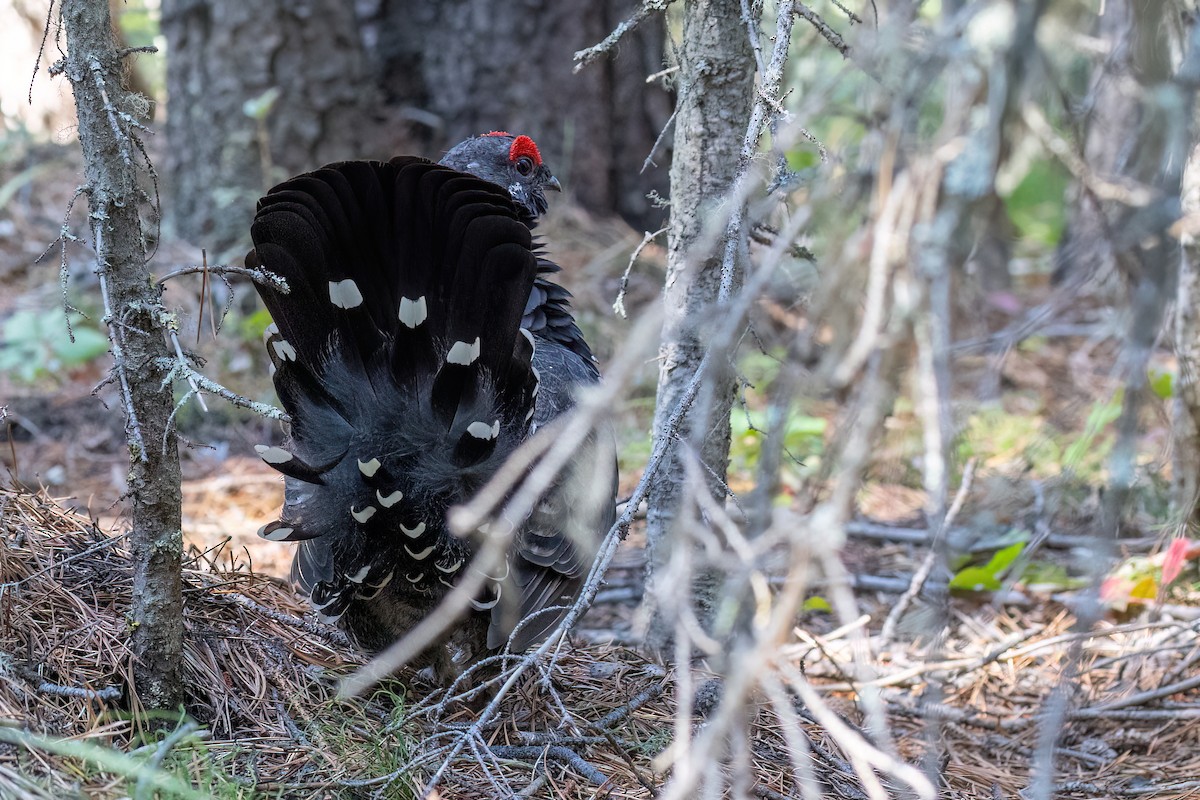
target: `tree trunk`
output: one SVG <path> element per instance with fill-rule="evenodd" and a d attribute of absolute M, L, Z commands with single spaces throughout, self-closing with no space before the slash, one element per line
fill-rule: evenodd
<path fill-rule="evenodd" d="M 139 208 L 144 194 L 136 179 L 140 147 L 130 122 L 138 116 L 138 107 L 122 84 L 124 66 L 113 41 L 107 0 L 63 0 L 62 15 L 68 44 L 64 70 L 72 85 L 78 114 L 78 133 L 85 161 L 85 192 L 89 200 L 93 236 L 116 375 L 123 390 L 131 462 L 129 481 L 133 504 L 131 543 L 135 564 L 132 605 L 135 688 L 142 706 L 154 709 L 175 709 L 183 701 L 182 672 L 181 516 L 180 469 L 175 436 L 167 424 L 173 408 L 171 385 L 164 386 L 162 364 L 171 358 L 164 335 L 161 289 L 149 276 Z"/>
<path fill-rule="evenodd" d="M 667 92 L 645 82 L 646 76 L 662 70 L 663 26 L 657 16 L 626 37 L 616 56 L 574 73 L 573 53 L 599 41 L 637 5 L 625 0 L 526 0 L 518 5 L 506 0 L 387 0 L 381 10 L 377 50 L 382 65 L 384 94 L 391 101 L 409 106 L 408 116 L 424 121 L 431 156 L 469 136 L 500 128 L 532 136 L 565 189 L 586 209 L 604 213 L 619 212 L 637 226 L 652 230 L 660 226 L 663 215 L 645 196 L 652 190 L 666 193 L 666 170 L 640 171 L 671 111 Z M 658 152 L 655 162 L 666 165 L 670 154 Z"/>
<path fill-rule="evenodd" d="M 1200 260 L 1200 247 L 1193 232 L 1183 238 L 1176 295 L 1174 336 L 1177 361 L 1177 375 L 1172 413 L 1173 440 L 1172 487 L 1172 517 L 1193 531 L 1200 525 L 1200 379 L 1200 275 L 1197 271 Z M 1184 176 L 1182 199 L 1184 216 L 1200 213 L 1200 143 L 1193 148 Z"/>
<path fill-rule="evenodd" d="M 754 93 L 754 59 L 738 0 L 691 0 L 685 4 L 675 142 L 671 173 L 671 205 L 667 273 L 664 294 L 665 318 L 660 349 L 660 368 L 656 402 L 655 435 L 660 437 L 675 406 L 702 361 L 707 345 L 705 334 L 716 326 L 714 308 L 721 281 L 720 254 L 695 251 L 705 224 L 717 215 L 736 177 Z M 708 491 L 723 506 L 730 437 L 729 418 L 735 391 L 726 353 L 714 355 L 710 401 L 692 410 L 680 438 L 702 443 L 698 455 L 707 469 Z M 675 523 L 679 515 L 685 474 L 684 463 L 678 451 L 666 462 L 649 493 L 647 536 L 649 558 L 647 583 L 651 591 L 681 591 L 683 587 L 656 587 L 656 579 L 678 534 Z M 661 652 L 672 639 L 674 620 L 656 611 L 647 632 L 647 645 Z M 693 589 L 693 600 L 702 618 L 707 614 L 719 577 L 702 573 Z"/>
<path fill-rule="evenodd" d="M 293 174 L 314 169 L 334 160 L 385 155 L 363 150 L 373 100 L 352 3 L 335 0 L 305 0 L 299 3 L 282 0 L 163 0 L 162 30 L 169 44 L 166 181 L 168 204 L 176 234 L 215 250 L 246 240 L 256 199 L 270 186 Z M 245 106 L 265 97 L 270 90 L 278 90 L 277 100 L 256 120 Z"/>

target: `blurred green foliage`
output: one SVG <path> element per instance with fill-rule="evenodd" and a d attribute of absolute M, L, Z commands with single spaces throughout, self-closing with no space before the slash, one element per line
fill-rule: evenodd
<path fill-rule="evenodd" d="M 265 308 L 259 308 L 250 314 L 236 318 L 236 327 L 238 338 L 247 343 L 258 345 L 261 341 L 265 331 L 272 321 L 270 314 Z"/>
<path fill-rule="evenodd" d="M 772 426 L 765 411 L 735 408 L 731 416 L 732 433 L 731 446 L 731 470 L 752 470 L 757 464 Z M 789 414 L 781 428 L 785 434 L 783 444 L 787 455 L 804 465 L 802 471 L 807 474 L 814 468 L 817 458 L 822 454 L 827 421 L 822 418 L 800 414 Z"/>
<path fill-rule="evenodd" d="M 1056 477 L 1069 473 L 1080 482 L 1103 480 L 1107 459 L 1113 445 L 1113 434 L 1109 429 L 1120 413 L 1123 396 L 1119 393 L 1110 400 L 1097 402 L 1090 412 L 1083 431 L 1076 433 L 1057 430 L 1040 414 L 1027 412 L 1011 413 L 999 408 L 986 408 L 970 416 L 958 440 L 957 454 L 961 463 L 973 457 L 988 465 L 1017 464 L 1028 468 L 1031 474 L 1039 478 Z"/>
<path fill-rule="evenodd" d="M 83 316 L 77 313 L 70 314 L 70 323 L 74 332 L 74 342 L 70 337 L 61 310 L 38 311 L 20 310 L 15 312 L 4 322 L 0 339 L 0 371 L 22 382 L 29 383 L 46 376 L 58 378 L 63 371 L 84 365 L 107 352 L 109 344 L 105 334 L 85 322 Z"/>
<path fill-rule="evenodd" d="M 161 10 L 159 1 L 148 3 L 144 0 L 125 0 L 112 6 L 114 20 L 126 45 L 133 48 L 154 46 L 160 48 L 158 56 L 151 55 L 134 59 L 131 65 L 148 87 L 154 100 L 161 100 L 165 95 L 166 59 L 162 57 L 165 41 L 161 34 L 160 25 Z"/>
<path fill-rule="evenodd" d="M 1121 387 L 1111 399 L 1094 403 L 1086 421 L 1084 432 L 1066 447 L 1062 459 L 1063 466 L 1078 473 L 1082 470 L 1090 472 L 1093 464 L 1097 458 L 1106 459 L 1113 445 L 1112 437 L 1105 434 L 1106 429 L 1119 418 L 1123 407 L 1124 391 Z"/>
<path fill-rule="evenodd" d="M 731 413 L 730 473 L 748 473 L 756 467 L 767 439 L 776 424 L 782 432 L 785 462 L 789 458 L 800 465 L 800 475 L 807 475 L 813 472 L 823 452 L 827 422 L 824 418 L 808 415 L 796 409 L 791 401 L 780 406 L 778 398 L 771 397 L 768 390 L 778 378 L 782 361 L 777 354 L 754 351 L 744 355 L 739 361 L 739 368 L 747 385 L 742 403 L 735 405 Z M 786 416 L 782 423 L 772 417 L 782 411 Z"/>
<path fill-rule="evenodd" d="M 1056 246 L 1061 239 L 1066 223 L 1065 193 L 1070 181 L 1069 173 L 1058 161 L 1045 158 L 1037 158 L 1031 160 L 1027 171 L 1011 192 L 1003 199 L 1010 218 L 1021 237 L 1049 248 Z"/>

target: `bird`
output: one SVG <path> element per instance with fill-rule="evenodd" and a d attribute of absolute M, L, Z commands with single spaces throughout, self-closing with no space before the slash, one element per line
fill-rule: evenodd
<path fill-rule="evenodd" d="M 469 569 L 490 528 L 460 538 L 447 525 L 448 510 L 471 499 L 522 442 L 573 407 L 579 390 L 600 381 L 599 366 L 572 313 L 570 292 L 554 280 L 560 268 L 546 257 L 532 231 L 547 208 L 546 192 L 561 189 L 531 137 L 493 130 L 457 144 L 438 163 L 412 156 L 334 163 L 278 184 L 258 201 L 245 266 L 282 277 L 288 290 L 260 282 L 255 286 L 273 320 L 263 334 L 276 391 L 289 420 L 282 444 L 257 445 L 259 456 L 284 476 L 284 503 L 278 518 L 258 531 L 267 540 L 298 542 L 290 578 L 324 620 L 336 624 L 367 652 L 383 650 L 426 617 Z M 611 433 L 593 433 L 525 519 L 516 521 L 502 567 L 488 574 L 465 619 L 457 622 L 417 660 L 444 682 L 505 647 L 520 653 L 546 637 L 578 594 L 601 537 L 615 521 L 616 462 Z"/>

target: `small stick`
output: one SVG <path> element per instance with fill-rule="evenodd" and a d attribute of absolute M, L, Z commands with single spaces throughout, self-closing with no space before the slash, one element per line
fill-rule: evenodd
<path fill-rule="evenodd" d="M 915 573 L 908 589 L 899 599 L 888 615 L 882 628 L 880 636 L 884 643 L 891 641 L 898 623 L 913 600 L 922 590 L 937 561 L 938 543 L 961 509 L 972 484 L 976 461 L 973 457 L 966 463 L 959 489 L 938 531 L 933 538 L 933 548 L 927 555 L 919 570 Z"/>
<path fill-rule="evenodd" d="M 666 226 L 652 233 L 645 232 L 643 239 L 631 254 L 629 261 L 620 281 L 618 293 L 612 305 L 614 312 L 622 318 L 627 320 L 627 314 L 624 302 L 631 272 L 637 259 L 645 248 L 656 238 L 667 231 Z"/>

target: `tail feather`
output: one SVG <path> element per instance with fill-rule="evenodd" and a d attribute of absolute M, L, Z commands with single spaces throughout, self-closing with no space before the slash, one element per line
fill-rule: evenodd
<path fill-rule="evenodd" d="M 452 583 L 469 558 L 470 545 L 447 532 L 444 510 L 469 498 L 528 434 L 537 394 L 533 339 L 520 328 L 538 268 L 530 234 L 502 188 L 420 159 L 337 164 L 286 182 L 262 199 L 252 230 L 255 246 L 246 263 L 271 270 L 287 281 L 289 293 L 258 287 L 276 327 L 266 335 L 278 395 L 293 421 L 285 446 L 263 450 L 266 461 L 288 476 L 288 492 L 281 518 L 260 531 L 266 538 L 303 542 L 292 571 L 325 615 L 335 617 L 382 593 L 387 601 L 416 606 Z"/>

